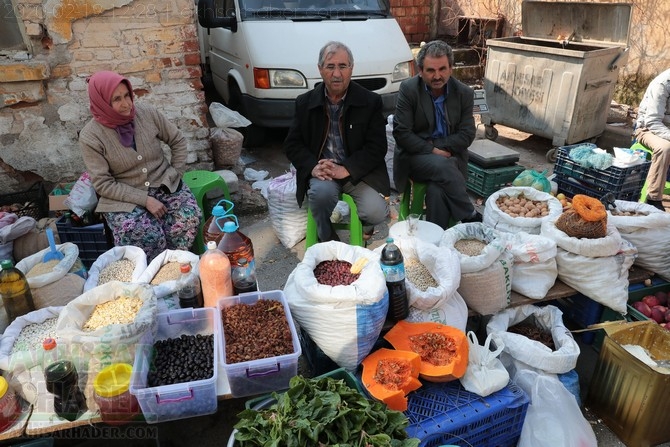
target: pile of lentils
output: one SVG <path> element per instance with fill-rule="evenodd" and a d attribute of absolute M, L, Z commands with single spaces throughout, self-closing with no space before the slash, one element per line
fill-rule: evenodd
<path fill-rule="evenodd" d="M 200 334 L 194 335 L 184 335 L 177 338 L 171 338 L 155 342 L 153 346 L 154 353 L 151 367 L 147 377 L 149 387 L 154 387 L 203 380 L 213 377 L 214 371 L 214 334 L 204 335 Z"/>
<path fill-rule="evenodd" d="M 360 274 L 352 274 L 351 271 L 352 264 L 350 262 L 338 260 L 327 260 L 319 263 L 314 270 L 314 275 L 319 284 L 331 286 L 344 285 L 350 285 L 359 278 Z"/>
<path fill-rule="evenodd" d="M 226 363 L 230 364 L 290 354 L 294 352 L 292 335 L 282 303 L 276 300 L 262 299 L 253 304 L 239 303 L 222 309 L 223 332 L 225 340 L 225 347 Z"/>
<path fill-rule="evenodd" d="M 101 285 L 111 281 L 132 282 L 132 275 L 136 264 L 132 261 L 126 258 L 111 262 L 100 271 L 98 279 L 98 285 Z"/>

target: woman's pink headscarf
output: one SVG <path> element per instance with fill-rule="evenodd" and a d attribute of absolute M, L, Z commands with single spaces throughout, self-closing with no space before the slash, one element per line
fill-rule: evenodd
<path fill-rule="evenodd" d="M 125 116 L 120 114 L 113 109 L 111 105 L 112 94 L 121 82 L 125 83 L 133 100 L 134 98 L 131 82 L 127 79 L 117 73 L 110 71 L 100 71 L 91 76 L 87 81 L 91 112 L 95 120 L 105 126 L 116 130 L 123 145 L 127 147 L 132 145 L 134 134 L 134 124 L 135 110 L 133 106 L 130 116 Z"/>

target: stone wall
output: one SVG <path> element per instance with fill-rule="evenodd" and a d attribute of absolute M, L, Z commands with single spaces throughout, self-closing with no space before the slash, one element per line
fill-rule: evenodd
<path fill-rule="evenodd" d="M 199 168 L 213 167 L 206 115 L 207 111 L 201 77 L 200 58 L 193 0 L 92 0 L 18 0 L 16 12 L 23 21 L 32 46 L 32 54 L 29 59 L 26 52 L 0 55 L 0 191 L 21 190 L 25 183 L 37 178 L 52 182 L 74 179 L 85 169 L 77 142 L 77 133 L 90 118 L 85 78 L 99 70 L 114 70 L 129 78 L 135 90 L 136 101 L 154 104 L 182 130 L 189 141 L 189 164 Z"/>

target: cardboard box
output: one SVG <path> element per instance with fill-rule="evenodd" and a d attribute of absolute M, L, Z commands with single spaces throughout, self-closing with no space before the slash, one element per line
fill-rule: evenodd
<path fill-rule="evenodd" d="M 49 201 L 49 210 L 52 211 L 66 210 L 70 209 L 63 203 L 68 196 L 75 182 L 71 182 L 69 183 L 58 183 L 50 193 L 48 197 Z"/>

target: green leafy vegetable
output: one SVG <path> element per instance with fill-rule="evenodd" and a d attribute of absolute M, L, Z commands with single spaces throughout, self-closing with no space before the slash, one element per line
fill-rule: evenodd
<path fill-rule="evenodd" d="M 338 380 L 328 377 L 310 379 L 297 376 L 292 378 L 287 392 L 271 394 L 276 402 L 264 409 L 247 409 L 238 414 L 240 421 L 234 426 L 237 430 L 235 436 L 236 446 L 290 447 L 321 446 L 346 447 L 418 447 L 420 440 L 415 438 L 408 438 L 405 429 L 409 422 L 402 412 L 390 410 L 383 403 L 366 399 L 362 394 L 348 386 L 344 380 Z"/>

